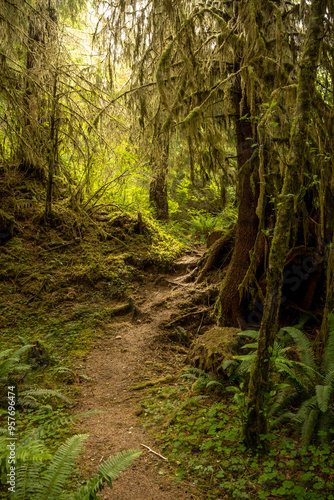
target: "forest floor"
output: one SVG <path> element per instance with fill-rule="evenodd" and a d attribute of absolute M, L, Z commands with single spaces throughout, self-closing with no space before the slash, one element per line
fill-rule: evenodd
<path fill-rule="evenodd" d="M 175 283 L 175 279 L 187 273 L 204 253 L 205 247 L 181 243 L 157 224 L 147 220 L 142 228 L 135 217 L 122 213 L 113 217 L 106 213 L 76 214 L 62 201 L 54 206 L 55 220 L 51 227 L 42 222 L 39 199 L 43 194 L 39 181 L 14 179 L 9 184 L 0 178 L 0 193 L 3 203 L 2 218 L 13 225 L 6 241 L 1 241 L 0 254 L 2 265 L 0 272 L 0 308 L 1 350 L 18 349 L 24 344 L 32 346 L 24 360 L 32 368 L 23 376 L 17 375 L 21 387 L 60 391 L 74 403 L 70 404 L 56 398 L 44 400 L 50 404 L 37 406 L 37 410 L 21 407 L 18 415 L 20 432 L 24 438 L 33 430 L 42 428 L 45 442 L 53 454 L 71 433 L 89 434 L 79 461 L 79 470 L 67 486 L 76 489 L 82 485 L 87 477 L 97 473 L 98 465 L 123 450 L 139 449 L 143 453 L 113 484 L 112 490 L 106 487 L 100 495 L 104 499 L 134 500 L 203 499 L 192 480 L 187 483 L 177 476 L 175 462 L 164 460 L 143 446 L 162 454 L 155 436 L 157 431 L 146 424 L 151 418 L 142 403 L 152 387 L 177 387 L 177 378 L 185 367 L 186 349 L 162 324 L 176 316 L 189 315 L 196 321 L 195 335 L 200 330 L 204 315 L 202 307 L 199 316 L 193 300 L 194 284 Z M 71 416 L 84 413 L 91 409 L 96 415 L 82 418 L 73 430 Z M 134 386 L 149 382 L 150 388 L 133 390 Z M 114 311 L 123 305 L 127 306 L 121 315 Z M 9 229 L 3 225 L 4 237 Z"/>
<path fill-rule="evenodd" d="M 173 313 L 178 311 L 177 305 L 187 296 L 187 285 L 173 285 L 173 276 L 151 275 L 145 283 L 138 288 L 134 298 L 141 311 L 138 319 L 132 319 L 130 314 L 114 320 L 106 331 L 104 337 L 98 340 L 83 361 L 84 365 L 79 366 L 91 380 L 83 380 L 81 393 L 77 400 L 75 414 L 99 409 L 102 413 L 84 419 L 75 431 L 82 433 L 90 433 L 80 463 L 81 470 L 88 474 L 96 473 L 98 464 L 120 451 L 130 449 L 142 449 L 142 454 L 127 471 L 113 483 L 113 488 L 105 487 L 101 495 L 102 499 L 125 500 L 149 500 L 202 499 L 204 495 L 195 489 L 195 484 L 173 483 L 176 474 L 168 467 L 168 462 L 148 450 L 144 445 L 161 454 L 158 446 L 149 431 L 145 431 L 140 416 L 145 411 L 141 405 L 142 392 L 131 388 L 149 381 L 167 378 L 169 384 L 173 383 L 172 377 L 183 368 L 186 355 L 185 350 L 169 341 L 161 327 L 161 323 L 169 319 Z"/>
<path fill-rule="evenodd" d="M 3 366 L 18 384 L 19 403 L 17 413 L 18 445 L 23 447 L 36 436 L 52 457 L 73 433 L 88 434 L 76 469 L 64 483 L 64 489 L 69 492 L 77 491 L 92 475 L 96 475 L 99 465 L 119 452 L 134 449 L 143 451 L 140 456 L 113 484 L 112 490 L 107 485 L 99 495 L 102 500 L 218 500 L 234 498 L 265 499 L 334 500 L 334 456 L 332 443 L 318 449 L 313 444 L 303 450 L 297 430 L 287 425 L 268 435 L 271 448 L 269 457 L 255 456 L 247 452 L 240 438 L 245 399 L 241 384 L 224 373 L 221 378 L 216 371 L 198 361 L 202 345 L 207 349 L 203 359 L 211 362 L 216 353 L 215 303 L 224 271 L 215 269 L 202 280 L 195 280 L 197 262 L 202 273 L 204 247 L 190 244 L 194 239 L 187 234 L 180 241 L 171 235 L 169 229 L 148 220 L 142 225 L 139 217 L 124 213 L 113 216 L 103 213 L 86 214 L 73 212 L 63 200 L 56 205 L 54 226 L 49 227 L 41 220 L 43 192 L 37 181 L 2 183 L 0 177 L 1 217 L 13 226 L 11 235 L 6 235 L 7 227 L 3 226 L 5 240 L 0 242 L 0 310 L 0 352 L 19 352 L 25 368 L 4 362 Z M 239 353 L 235 333 L 218 330 L 230 354 Z M 206 346 L 200 339 L 210 331 L 214 339 L 214 351 L 210 352 L 210 341 Z M 32 391 L 32 400 L 22 398 L 24 404 L 20 403 L 23 390 Z M 4 398 L 0 398 L 0 417 L 6 413 Z M 224 348 L 216 360 L 219 367 L 226 352 Z M 8 491 L 0 489 L 0 498 L 7 498 Z M 43 459 L 37 467 L 47 467 L 47 461 Z M 3 467 L 0 483 L 6 471 Z"/>

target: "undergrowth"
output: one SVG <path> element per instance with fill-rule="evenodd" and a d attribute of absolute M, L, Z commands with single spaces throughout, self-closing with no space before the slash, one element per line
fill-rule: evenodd
<path fill-rule="evenodd" d="M 26 459 L 31 461 L 32 491 L 34 487 L 33 474 L 47 470 L 48 465 L 72 436 L 74 419 L 71 415 L 70 404 L 80 392 L 80 382 L 88 377 L 80 363 L 97 339 L 113 333 L 112 307 L 121 302 L 126 303 L 143 279 L 146 269 L 167 270 L 185 245 L 163 225 L 143 216 L 143 233 L 136 232 L 137 214 L 120 213 L 128 227 L 116 228 L 112 223 L 118 213 L 109 211 L 89 213 L 73 209 L 65 199 L 54 200 L 53 209 L 53 225 L 47 225 L 41 220 L 43 195 L 40 184 L 25 178 L 22 183 L 0 184 L 4 213 L 11 225 L 1 231 L 10 231 L 11 238 L 0 248 L 1 269 L 0 274 L 0 326 L 2 333 L 0 348 L 0 375 L 2 387 L 14 383 L 17 388 L 16 434 L 18 466 L 23 466 Z M 7 490 L 7 417 L 6 402 L 2 397 L 0 408 L 0 482 Z M 83 479 L 78 471 L 63 484 L 76 490 L 81 485 Z"/>
<path fill-rule="evenodd" d="M 145 427 L 152 432 L 160 442 L 160 447 L 175 471 L 175 483 L 185 479 L 196 483 L 199 488 L 208 493 L 209 499 L 265 499 L 330 500 L 334 500 L 334 444 L 327 444 L 317 447 L 313 445 L 302 447 L 298 438 L 291 429 L 281 428 L 278 434 L 268 434 L 262 438 L 270 441 L 271 451 L 267 457 L 250 454 L 242 443 L 240 434 L 242 414 L 239 403 L 218 385 L 198 374 L 196 383 L 193 377 L 183 377 L 174 385 L 151 389 L 142 403 L 145 409 L 143 421 Z M 160 463 L 162 473 L 171 473 L 164 463 Z"/>

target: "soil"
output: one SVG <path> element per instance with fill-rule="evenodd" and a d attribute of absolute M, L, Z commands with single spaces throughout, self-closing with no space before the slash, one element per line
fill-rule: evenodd
<path fill-rule="evenodd" d="M 170 283 L 176 277 L 151 275 L 145 285 L 139 288 L 134 296 L 135 303 L 142 313 L 132 320 L 131 314 L 113 319 L 107 329 L 104 337 L 96 342 L 93 349 L 85 358 L 80 368 L 91 380 L 83 381 L 81 393 L 78 397 L 75 413 L 81 413 L 93 409 L 105 412 L 82 420 L 76 432 L 89 434 L 79 466 L 85 475 L 96 473 L 99 464 L 120 451 L 131 449 L 142 449 L 142 455 L 113 484 L 113 488 L 105 487 L 100 498 L 116 500 L 199 500 L 205 498 L 202 493 L 196 490 L 195 485 L 182 482 L 174 485 L 175 472 L 169 464 L 143 446 L 147 446 L 156 452 L 164 455 L 148 430 L 144 430 L 140 415 L 144 411 L 141 405 L 143 391 L 133 391 L 132 387 L 149 380 L 153 380 L 175 374 L 183 366 L 186 355 L 184 349 L 171 349 L 172 344 L 167 335 L 159 325 L 170 318 L 171 313 L 178 311 L 177 304 L 187 296 L 187 286 Z M 183 272 L 186 266 L 180 266 Z"/>

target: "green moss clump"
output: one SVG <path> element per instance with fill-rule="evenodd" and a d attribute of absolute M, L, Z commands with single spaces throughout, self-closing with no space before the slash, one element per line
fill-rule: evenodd
<path fill-rule="evenodd" d="M 240 329 L 231 327 L 213 327 L 194 341 L 189 352 L 187 360 L 192 365 L 205 371 L 217 374 L 223 374 L 222 364 L 225 360 L 232 359 L 237 346 L 239 337 L 237 335 L 240 331 Z"/>

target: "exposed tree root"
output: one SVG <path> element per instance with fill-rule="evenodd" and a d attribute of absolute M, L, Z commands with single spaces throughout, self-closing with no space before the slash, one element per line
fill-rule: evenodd
<path fill-rule="evenodd" d="M 137 316 L 143 315 L 141 311 L 135 303 L 133 298 L 129 296 L 128 303 L 127 303 L 117 306 L 113 308 L 108 311 L 111 317 L 113 317 L 123 315 L 130 313 L 132 313 L 132 318 L 139 317 Z"/>
<path fill-rule="evenodd" d="M 217 269 L 228 264 L 231 258 L 232 254 L 234 239 L 236 232 L 236 226 L 234 226 L 226 235 L 215 242 L 203 255 L 199 260 L 195 268 L 190 272 L 184 276 L 172 281 L 180 285 L 192 282 L 201 283 L 208 272 L 214 268 Z"/>
<path fill-rule="evenodd" d="M 203 257 L 204 262 L 204 266 L 200 269 L 201 260 L 196 268 L 200 270 L 196 283 L 201 283 L 208 272 L 214 267 L 218 268 L 224 266 L 228 264 L 231 258 L 232 254 L 234 238 L 236 233 L 236 225 L 231 231 L 222 238 L 216 241 L 210 248 Z"/>
<path fill-rule="evenodd" d="M 130 389 L 134 391 L 143 389 L 147 387 L 152 387 L 156 385 L 168 383 L 175 381 L 178 377 L 178 373 L 177 375 L 169 375 L 165 377 L 154 380 L 147 381 L 132 387 Z"/>
<path fill-rule="evenodd" d="M 210 311 L 208 310 L 212 310 L 212 306 L 205 308 L 197 309 L 194 311 L 189 312 L 183 315 L 177 316 L 176 318 L 164 325 L 167 329 L 168 328 L 178 323 L 183 322 L 186 318 L 204 313 Z"/>

